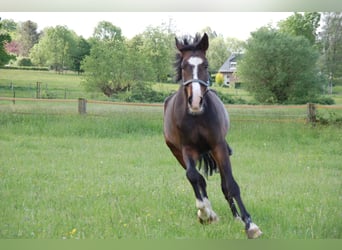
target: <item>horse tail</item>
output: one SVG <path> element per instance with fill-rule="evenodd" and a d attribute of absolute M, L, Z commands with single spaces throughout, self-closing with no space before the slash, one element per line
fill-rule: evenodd
<path fill-rule="evenodd" d="M 199 159 L 199 163 L 198 168 L 200 171 L 203 167 L 203 170 L 202 170 L 205 176 L 208 177 L 208 173 L 211 176 L 213 173 L 218 171 L 217 164 L 215 160 L 211 154 L 210 152 L 205 152 L 207 153 L 202 154 Z"/>
<path fill-rule="evenodd" d="M 218 168 L 217 164 L 210 151 L 201 155 L 199 159 L 198 169 L 201 170 L 203 167 L 203 172 L 206 177 L 211 176 L 214 172 L 218 172 Z M 233 151 L 231 147 L 230 147 L 228 143 L 226 143 L 227 145 L 228 154 L 231 155 L 232 155 Z"/>

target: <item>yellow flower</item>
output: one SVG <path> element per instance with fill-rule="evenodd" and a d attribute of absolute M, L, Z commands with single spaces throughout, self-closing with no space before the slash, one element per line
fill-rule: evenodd
<path fill-rule="evenodd" d="M 70 235 L 74 235 L 77 231 L 77 229 L 75 228 L 70 231 Z"/>

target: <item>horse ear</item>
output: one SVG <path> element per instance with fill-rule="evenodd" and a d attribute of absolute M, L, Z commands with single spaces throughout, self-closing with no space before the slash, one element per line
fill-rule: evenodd
<path fill-rule="evenodd" d="M 204 33 L 203 37 L 202 37 L 200 42 L 197 44 L 196 48 L 202 50 L 202 51 L 206 51 L 208 49 L 209 45 L 209 41 L 207 33 Z"/>
<path fill-rule="evenodd" d="M 183 47 L 184 47 L 182 43 L 181 44 L 177 38 L 176 36 L 175 40 L 176 46 L 179 51 L 181 51 Z"/>

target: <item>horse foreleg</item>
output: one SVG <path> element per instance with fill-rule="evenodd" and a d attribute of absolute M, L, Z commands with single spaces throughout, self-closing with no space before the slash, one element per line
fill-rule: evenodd
<path fill-rule="evenodd" d="M 259 237 L 262 233 L 258 226 L 254 223 L 252 221 L 251 217 L 247 211 L 242 201 L 240 194 L 240 189 L 238 183 L 234 179 L 233 175 L 229 156 L 228 147 L 226 143 L 221 143 L 223 144 L 217 146 L 212 152 L 214 157 L 218 164 L 220 170 L 221 180 L 221 187 L 225 197 L 228 202 L 234 217 L 240 220 L 239 214 L 234 203 L 234 199 L 235 200 L 240 210 L 241 216 L 242 221 L 244 222 L 245 226 L 246 233 L 248 238 L 255 238 Z"/>
<path fill-rule="evenodd" d="M 196 200 L 197 214 L 199 221 L 203 224 L 207 224 L 218 221 L 218 218 L 216 214 L 213 210 L 206 191 L 206 182 L 203 176 L 197 171 L 196 167 L 196 163 L 194 159 L 197 155 L 192 154 L 191 151 L 185 149 L 183 152 L 183 158 L 186 165 L 186 176 L 193 188 L 195 194 Z"/>

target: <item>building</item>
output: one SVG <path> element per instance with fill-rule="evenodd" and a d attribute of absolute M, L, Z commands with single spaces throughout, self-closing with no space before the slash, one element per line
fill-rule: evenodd
<path fill-rule="evenodd" d="M 238 61 L 242 56 L 244 54 L 240 53 L 232 53 L 230 56 L 219 69 L 218 73 L 221 73 L 224 77 L 224 86 L 235 87 L 237 87 L 236 83 L 239 83 L 239 81 L 236 75 L 237 65 Z"/>

